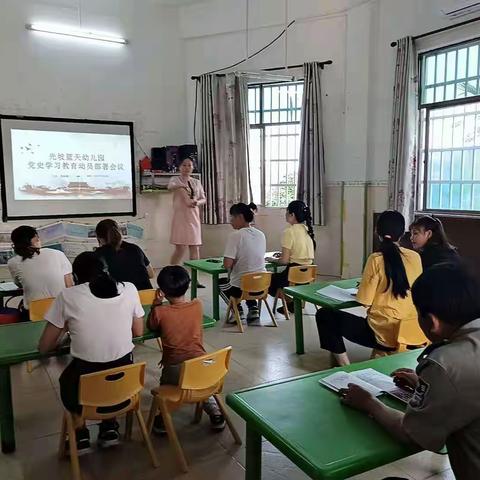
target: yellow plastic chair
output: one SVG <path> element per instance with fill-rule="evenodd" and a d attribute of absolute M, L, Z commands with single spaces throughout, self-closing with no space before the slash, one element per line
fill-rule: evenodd
<path fill-rule="evenodd" d="M 43 298 L 45 299 L 32 300 L 29 305 L 29 313 L 30 321 L 40 321 L 44 320 L 46 313 L 55 299 L 56 298 Z"/>
<path fill-rule="evenodd" d="M 421 329 L 417 320 L 400 321 L 399 330 L 397 338 L 397 348 L 393 351 L 387 352 L 376 349 L 372 350 L 371 358 L 377 358 L 411 350 L 413 348 L 421 348 L 426 346 L 430 343 L 429 341 Z"/>
<path fill-rule="evenodd" d="M 154 289 L 146 289 L 138 291 L 140 299 L 142 306 L 144 305 L 147 306 L 151 306 L 154 302 L 156 294 L 156 290 Z M 158 336 L 156 340 L 160 350 L 162 351 L 163 349 L 162 345 L 161 340 Z"/>
<path fill-rule="evenodd" d="M 290 286 L 306 285 L 313 283 L 316 279 L 317 269 L 316 265 L 309 265 L 307 266 L 294 266 L 289 268 L 288 277 L 288 281 Z M 275 313 L 277 304 L 279 299 L 281 299 L 284 311 L 284 314 L 287 320 L 290 320 L 289 310 L 288 312 L 286 297 L 284 293 L 283 288 L 279 288 L 276 293 L 273 306 L 273 310 Z"/>
<path fill-rule="evenodd" d="M 183 472 L 188 472 L 188 465 L 173 424 L 171 413 L 185 404 L 196 404 L 195 414 L 193 423 L 199 423 L 201 419 L 203 402 L 213 396 L 226 421 L 229 429 L 236 443 L 240 445 L 242 442 L 228 414 L 225 404 L 219 395 L 222 391 L 225 377 L 228 373 L 232 347 L 229 347 L 183 362 L 178 385 L 161 385 L 151 391 L 153 398 L 146 429 L 151 432 L 155 417 L 160 412 L 171 444 L 178 462 Z"/>
<path fill-rule="evenodd" d="M 40 321 L 44 320 L 45 315 L 48 310 L 55 299 L 51 297 L 43 299 L 36 300 L 32 300 L 29 305 L 29 315 L 30 321 L 37 322 L 35 321 Z M 33 369 L 32 361 L 26 361 L 27 373 L 32 373 Z"/>
<path fill-rule="evenodd" d="M 139 424 L 143 438 L 155 469 L 160 465 L 150 439 L 140 408 L 140 393 L 144 387 L 145 367 L 147 363 L 143 362 L 80 376 L 79 402 L 82 407 L 82 414 L 78 417 L 65 410 L 62 422 L 59 450 L 59 457 L 63 459 L 66 455 L 65 445 L 68 434 L 72 475 L 74 480 L 81 480 L 81 474 L 78 453 L 75 440 L 75 426 L 81 426 L 87 420 L 106 420 L 126 413 L 127 417 L 125 438 L 129 440 L 131 436 L 133 414 L 135 414 Z M 108 408 L 108 413 L 103 412 Z"/>
<path fill-rule="evenodd" d="M 238 305 L 244 300 L 254 300 L 258 302 L 261 310 L 262 301 L 266 306 L 274 326 L 278 327 L 277 323 L 270 307 L 267 301 L 269 285 L 270 287 L 272 272 L 260 272 L 258 273 L 252 273 L 244 274 L 241 278 L 241 286 L 242 294 L 240 298 L 231 297 L 228 305 L 224 325 L 228 322 L 230 314 L 233 310 L 234 317 L 239 328 L 242 333 L 244 332 L 244 327 L 242 323 L 238 309 Z"/>

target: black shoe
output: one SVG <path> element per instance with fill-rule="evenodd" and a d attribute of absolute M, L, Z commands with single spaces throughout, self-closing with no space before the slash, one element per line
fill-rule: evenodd
<path fill-rule="evenodd" d="M 232 309 L 226 323 L 229 325 L 234 325 L 236 324 L 235 313 L 234 315 L 234 310 Z M 238 310 L 241 322 L 244 323 L 245 323 L 245 315 L 242 307 L 239 304 L 238 309 Z"/>
<path fill-rule="evenodd" d="M 88 428 L 84 427 L 84 428 L 76 430 L 75 434 L 78 456 L 81 456 L 92 451 L 90 441 L 90 437 Z M 67 439 L 65 444 L 65 448 L 67 455 L 70 455 L 70 448 L 69 439 Z"/>
<path fill-rule="evenodd" d="M 161 415 L 157 415 L 154 420 L 153 428 L 152 429 L 155 434 L 159 436 L 165 436 L 167 432 L 163 421 L 163 417 Z"/>
<path fill-rule="evenodd" d="M 220 432 L 224 430 L 226 423 L 224 416 L 222 414 L 219 414 L 215 415 L 211 415 L 210 417 L 211 429 L 216 432 Z"/>
<path fill-rule="evenodd" d="M 99 432 L 97 440 L 98 445 L 102 448 L 107 448 L 119 444 L 120 442 L 119 425 L 117 421 L 113 420 L 106 420 L 101 422 L 99 428 Z"/>
<path fill-rule="evenodd" d="M 287 303 L 287 308 L 290 313 L 294 313 L 294 306 L 293 302 L 289 302 L 291 303 Z M 283 306 L 282 306 L 277 309 L 277 312 L 283 315 L 285 315 L 285 311 Z"/>
<path fill-rule="evenodd" d="M 247 323 L 251 325 L 252 324 L 260 324 L 260 315 L 259 308 L 257 306 L 249 308 L 247 316 Z"/>

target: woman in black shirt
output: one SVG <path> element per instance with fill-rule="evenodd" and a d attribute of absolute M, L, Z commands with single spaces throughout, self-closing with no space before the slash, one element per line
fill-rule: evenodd
<path fill-rule="evenodd" d="M 99 222 L 96 227 L 96 234 L 100 247 L 95 251 L 98 256 L 103 259 L 107 266 L 110 274 L 117 282 L 130 282 L 134 284 L 138 290 L 151 289 L 152 287 L 150 279 L 154 277 L 154 272 L 150 262 L 141 248 L 134 244 L 124 241 L 118 223 L 110 219 L 106 219 Z"/>
<path fill-rule="evenodd" d="M 424 271 L 434 265 L 441 263 L 455 263 L 459 261 L 459 256 L 456 248 L 449 243 L 442 224 L 440 220 L 431 216 L 422 216 L 415 220 L 410 227 L 412 245 L 415 250 L 419 251 L 422 261 L 422 265 Z"/>

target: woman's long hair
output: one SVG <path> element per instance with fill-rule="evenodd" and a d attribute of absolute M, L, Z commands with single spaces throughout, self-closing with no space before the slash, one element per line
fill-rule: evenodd
<path fill-rule="evenodd" d="M 37 230 L 30 226 L 24 225 L 16 228 L 11 232 L 11 239 L 13 246 L 14 251 L 17 255 L 21 256 L 23 260 L 32 258 L 36 254 L 40 254 L 40 249 L 32 246 L 32 239 L 38 235 Z"/>
<path fill-rule="evenodd" d="M 380 246 L 379 250 L 382 255 L 384 260 L 385 272 L 387 279 L 387 290 L 392 286 L 392 292 L 395 298 L 405 298 L 410 289 L 410 285 L 407 276 L 400 249 L 396 244 L 405 232 L 405 220 L 402 214 L 397 211 L 384 211 L 379 217 L 377 221 L 376 230 L 380 238 Z"/>
<path fill-rule="evenodd" d="M 116 281 L 109 275 L 105 262 L 93 252 L 83 252 L 75 258 L 72 268 L 76 284 L 89 283 L 90 290 L 93 295 L 99 298 L 112 298 L 119 295 Z"/>
<path fill-rule="evenodd" d="M 298 223 L 304 223 L 307 227 L 308 233 L 311 238 L 313 242 L 314 249 L 316 249 L 316 243 L 313 228 L 313 221 L 310 209 L 304 202 L 299 200 L 294 201 L 290 202 L 287 208 L 288 213 L 293 214 L 295 217 Z"/>
<path fill-rule="evenodd" d="M 97 238 L 102 240 L 104 244 L 110 246 L 115 250 L 119 250 L 122 240 L 122 235 L 119 226 L 117 222 L 111 219 L 104 219 L 97 224 L 95 231 Z"/>
<path fill-rule="evenodd" d="M 444 248 L 449 249 L 455 250 L 455 247 L 450 244 L 441 221 L 435 217 L 426 215 L 427 216 L 422 216 L 415 220 L 410 226 L 410 231 L 414 228 L 423 228 L 425 231 L 430 230 L 432 234 L 428 241 L 426 245 L 439 246 Z"/>

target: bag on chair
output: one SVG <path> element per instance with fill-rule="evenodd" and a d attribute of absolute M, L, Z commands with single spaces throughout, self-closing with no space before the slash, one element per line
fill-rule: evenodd
<path fill-rule="evenodd" d="M 21 320 L 21 312 L 19 308 L 8 307 L 8 303 L 15 297 L 10 297 L 6 302 L 4 307 L 0 307 L 0 325 L 2 325 L 20 322 Z M 22 303 L 18 306 L 20 307 L 24 304 Z"/>

